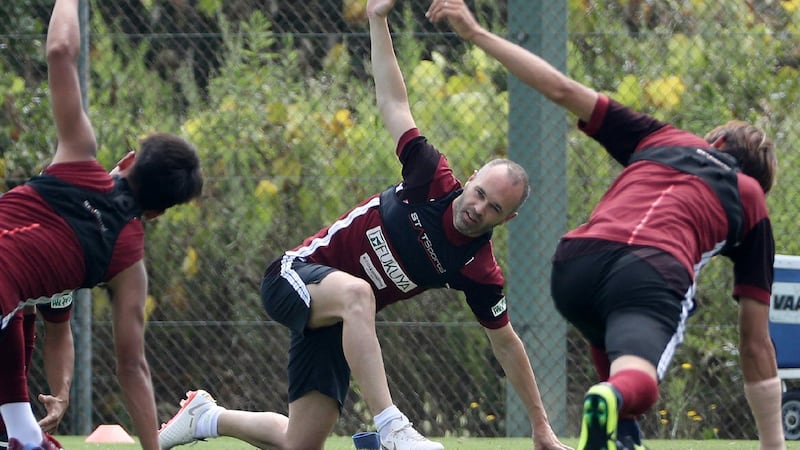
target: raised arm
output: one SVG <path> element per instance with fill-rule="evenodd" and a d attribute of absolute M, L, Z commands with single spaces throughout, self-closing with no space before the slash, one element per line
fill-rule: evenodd
<path fill-rule="evenodd" d="M 52 163 L 87 160 L 95 158 L 96 152 L 96 142 L 90 121 L 82 106 L 81 93 L 77 67 L 77 61 L 80 51 L 80 32 L 78 8 L 78 0 L 57 0 L 53 9 L 48 30 L 46 45 L 48 68 L 49 88 L 51 99 L 52 111 L 57 133 L 57 148 Z"/>
<path fill-rule="evenodd" d="M 376 91 L 377 105 L 385 126 L 392 136 L 395 144 L 406 131 L 416 126 L 411 112 L 405 83 L 396 58 L 387 20 L 387 16 L 393 7 L 395 0 L 368 0 L 367 9 L 370 31 L 372 68 Z"/>
<path fill-rule="evenodd" d="M 589 120 L 598 96 L 597 92 L 566 76 L 546 61 L 522 47 L 492 33 L 481 27 L 462 0 L 433 0 L 426 15 L 433 22 L 447 21 L 458 35 L 476 45 L 505 66 L 514 76 L 552 101 L 570 111 L 585 122 Z"/>
<path fill-rule="evenodd" d="M 552 429 L 545 410 L 531 364 L 521 340 L 510 323 L 499 329 L 486 329 L 494 355 L 502 367 L 510 383 L 526 407 L 532 430 L 535 450 L 566 450 L 570 448 L 559 441 Z"/>

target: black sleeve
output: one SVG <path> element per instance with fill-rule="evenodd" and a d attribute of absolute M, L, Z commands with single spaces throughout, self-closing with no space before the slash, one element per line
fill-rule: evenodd
<path fill-rule="evenodd" d="M 407 199 L 413 203 L 419 201 L 427 201 L 431 183 L 436 173 L 437 168 L 443 159 L 443 155 L 432 145 L 430 144 L 424 136 L 419 136 L 409 141 L 403 149 L 400 155 L 400 161 L 402 165 L 402 174 L 404 186 L 403 199 Z"/>
<path fill-rule="evenodd" d="M 466 301 L 475 317 L 482 326 L 493 329 L 500 328 L 509 322 L 509 318 L 506 303 L 506 299 L 502 287 L 495 285 L 477 283 L 465 277 L 459 277 L 452 287 L 463 291 L 466 297 Z"/>
<path fill-rule="evenodd" d="M 610 99 L 601 126 L 591 137 L 601 144 L 615 160 L 624 166 L 628 165 L 629 158 L 644 138 L 667 125 L 653 117 L 636 111 Z"/>
<path fill-rule="evenodd" d="M 734 282 L 736 286 L 751 286 L 770 292 L 774 279 L 774 262 L 775 246 L 771 223 L 768 218 L 764 218 L 755 225 L 744 237 L 740 245 L 731 250 L 729 256 L 734 264 Z"/>

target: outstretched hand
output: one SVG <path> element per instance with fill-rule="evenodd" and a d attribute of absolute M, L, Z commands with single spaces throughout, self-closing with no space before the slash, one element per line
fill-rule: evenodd
<path fill-rule="evenodd" d="M 425 16 L 432 22 L 436 23 L 446 19 L 450 26 L 458 35 L 467 40 L 471 40 L 474 34 L 479 31 L 481 27 L 463 0 L 433 0 Z"/>
<path fill-rule="evenodd" d="M 534 433 L 534 450 L 574 450 L 568 446 L 561 443 L 556 436 L 552 431 L 552 429 L 548 428 L 548 432 L 543 434 L 538 434 Z"/>
<path fill-rule="evenodd" d="M 389 13 L 392 9 L 396 1 L 397 0 L 368 0 L 367 5 L 367 13 L 369 17 L 379 17 L 383 18 L 387 17 Z"/>
<path fill-rule="evenodd" d="M 43 431 L 47 433 L 55 433 L 58 426 L 66 411 L 68 404 L 65 400 L 51 395 L 39 394 L 38 398 L 39 402 L 43 404 L 47 413 L 45 417 L 38 422 Z"/>

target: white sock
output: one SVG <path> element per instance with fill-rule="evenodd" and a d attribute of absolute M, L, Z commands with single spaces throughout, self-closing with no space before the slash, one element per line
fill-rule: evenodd
<path fill-rule="evenodd" d="M 782 382 L 778 376 L 764 380 L 744 383 L 744 389 L 745 395 L 756 423 L 760 446 L 759 448 L 765 450 L 786 449 L 782 424 L 781 411 Z"/>
<path fill-rule="evenodd" d="M 200 439 L 210 437 L 218 437 L 218 422 L 220 414 L 226 409 L 216 404 L 200 415 L 195 432 L 195 436 L 193 437 Z"/>
<path fill-rule="evenodd" d="M 374 421 L 377 429 L 381 435 L 385 439 L 391 429 L 387 426 L 393 421 L 404 417 L 401 411 L 395 405 L 391 405 L 374 417 Z"/>
<path fill-rule="evenodd" d="M 38 445 L 42 443 L 44 437 L 31 408 L 30 403 L 26 402 L 4 404 L 0 406 L 0 415 L 2 415 L 9 437 L 18 439 L 23 445 L 30 444 Z"/>

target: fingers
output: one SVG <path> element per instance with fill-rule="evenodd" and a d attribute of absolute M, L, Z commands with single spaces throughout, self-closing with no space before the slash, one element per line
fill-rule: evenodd
<path fill-rule="evenodd" d="M 463 0 L 433 0 L 425 16 L 432 22 L 437 22 L 445 19 L 452 18 L 457 15 L 460 14 L 462 6 L 464 6 Z"/>
<path fill-rule="evenodd" d="M 48 415 L 38 422 L 39 425 L 44 432 L 49 434 L 53 434 L 56 432 L 58 424 L 59 423 L 58 418 L 54 417 Z"/>
<path fill-rule="evenodd" d="M 429 20 L 433 22 L 437 22 L 444 18 L 443 15 L 446 10 L 450 5 L 449 2 L 451 0 L 433 0 L 427 12 L 426 11 L 426 16 Z"/>
<path fill-rule="evenodd" d="M 446 21 L 452 30 L 466 40 L 470 40 L 480 31 L 481 27 L 463 0 L 433 0 L 426 14 L 427 19 L 434 23 Z"/>
<path fill-rule="evenodd" d="M 38 399 L 46 409 L 46 416 L 38 422 L 43 431 L 49 433 L 54 433 L 66 411 L 66 402 L 56 397 L 39 393 Z"/>
<path fill-rule="evenodd" d="M 38 422 L 43 431 L 47 433 L 51 433 L 55 432 L 62 416 L 62 412 L 50 409 L 47 410 L 47 415 Z"/>

